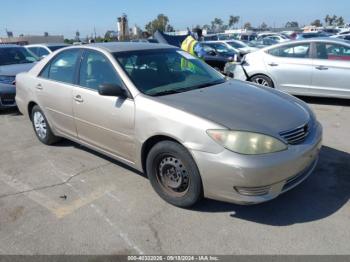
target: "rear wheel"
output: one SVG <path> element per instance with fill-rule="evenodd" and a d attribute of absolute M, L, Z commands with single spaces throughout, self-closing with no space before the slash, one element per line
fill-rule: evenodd
<path fill-rule="evenodd" d="M 164 141 L 155 145 L 150 151 L 147 157 L 146 168 L 148 177 L 152 186 L 159 196 L 169 203 L 181 207 L 190 207 L 202 199 L 202 181 L 196 164 L 186 148 L 176 142 L 168 141 Z"/>
<path fill-rule="evenodd" d="M 253 76 L 250 81 L 259 85 L 261 85 L 267 87 L 271 87 L 273 88 L 274 86 L 273 81 L 268 76 L 264 75 L 255 75 L 257 76 Z"/>
<path fill-rule="evenodd" d="M 47 145 L 51 145 L 59 141 L 61 139 L 60 138 L 54 135 L 44 114 L 40 108 L 38 105 L 34 106 L 31 113 L 31 117 L 34 130 L 39 140 L 43 143 Z"/>

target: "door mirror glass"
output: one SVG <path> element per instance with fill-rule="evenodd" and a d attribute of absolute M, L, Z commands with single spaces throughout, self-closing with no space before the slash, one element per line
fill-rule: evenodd
<path fill-rule="evenodd" d="M 126 97 L 126 93 L 124 89 L 119 85 L 115 84 L 101 84 L 98 88 L 98 93 L 102 96 L 110 96 L 121 97 L 125 98 Z"/>

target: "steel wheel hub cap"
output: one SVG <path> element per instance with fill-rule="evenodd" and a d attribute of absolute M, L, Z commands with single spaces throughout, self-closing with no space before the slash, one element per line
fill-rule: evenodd
<path fill-rule="evenodd" d="M 47 127 L 46 122 L 43 116 L 40 112 L 35 112 L 33 118 L 33 120 L 36 132 L 38 136 L 42 139 L 44 139 L 46 137 L 47 131 Z"/>
<path fill-rule="evenodd" d="M 188 187 L 189 183 L 189 181 L 187 171 L 185 167 L 182 163 L 181 161 L 174 157 L 165 157 L 167 158 L 163 158 L 159 165 L 159 176 L 161 184 L 165 187 L 173 191 L 180 193 L 186 191 Z"/>
<path fill-rule="evenodd" d="M 263 86 L 267 86 L 268 88 L 269 85 L 267 81 L 265 79 L 261 78 L 256 78 L 254 82 L 258 84 Z"/>

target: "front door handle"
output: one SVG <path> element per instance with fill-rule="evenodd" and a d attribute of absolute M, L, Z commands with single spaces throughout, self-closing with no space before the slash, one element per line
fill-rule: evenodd
<path fill-rule="evenodd" d="M 42 85 L 40 83 L 36 85 L 36 89 L 41 90 L 43 89 Z"/>
<path fill-rule="evenodd" d="M 82 95 L 76 95 L 74 98 L 75 101 L 82 103 L 84 101 L 82 97 L 80 96 Z"/>
<path fill-rule="evenodd" d="M 322 65 L 321 66 L 317 66 L 316 69 L 319 70 L 328 70 L 328 67 L 326 67 Z"/>
<path fill-rule="evenodd" d="M 274 67 L 278 66 L 278 64 L 273 62 L 271 63 L 270 63 L 267 65 Z"/>

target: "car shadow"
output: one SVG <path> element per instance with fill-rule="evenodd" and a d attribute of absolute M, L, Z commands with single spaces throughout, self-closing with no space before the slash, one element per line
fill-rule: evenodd
<path fill-rule="evenodd" d="M 298 98 L 309 104 L 315 104 L 326 105 L 345 106 L 349 106 L 350 108 L 350 99 L 331 98 L 319 97 L 310 97 L 298 96 Z"/>
<path fill-rule="evenodd" d="M 143 177 L 147 178 L 146 174 L 144 174 L 141 172 L 117 160 L 100 153 L 89 148 L 72 141 L 65 139 L 61 139 L 63 140 L 53 145 L 57 147 L 73 147 L 80 150 L 84 150 L 84 151 L 94 155 L 97 157 L 101 158 L 114 164 L 126 169 L 139 175 Z"/>
<path fill-rule="evenodd" d="M 286 226 L 298 223 L 304 223 L 325 218 L 335 213 L 347 203 L 350 197 L 350 154 L 328 147 L 323 146 L 318 164 L 314 172 L 309 178 L 296 188 L 288 192 L 269 202 L 257 205 L 247 206 L 238 205 L 207 199 L 205 199 L 192 208 L 193 211 L 208 213 L 225 213 L 229 212 L 232 218 L 241 219 L 257 223 L 275 226 Z M 147 179 L 146 175 L 123 163 L 88 148 L 67 140 L 61 142 L 55 145 L 59 147 L 73 147 L 87 152 L 118 165 Z"/>
<path fill-rule="evenodd" d="M 5 115 L 16 116 L 21 114 L 17 108 L 10 108 L 6 109 L 1 109 L 0 111 L 0 115 Z"/>
<path fill-rule="evenodd" d="M 304 223 L 322 219 L 328 217 L 336 212 L 347 203 L 350 197 L 350 154 L 328 147 L 323 147 L 321 151 L 319 162 L 314 172 L 309 178 L 296 188 L 284 194 L 272 201 L 258 205 L 248 206 L 242 206 L 211 200 L 205 200 L 197 205 L 194 209 L 201 212 L 230 212 L 231 218 L 241 219 L 257 223 L 275 226 L 286 226 L 299 223 Z"/>

